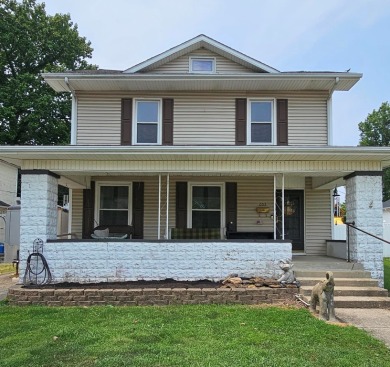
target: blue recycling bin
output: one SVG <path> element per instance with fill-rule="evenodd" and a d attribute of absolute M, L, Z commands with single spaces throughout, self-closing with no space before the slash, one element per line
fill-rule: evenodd
<path fill-rule="evenodd" d="M 4 243 L 1 243 L 0 241 L 0 255 L 4 255 Z"/>

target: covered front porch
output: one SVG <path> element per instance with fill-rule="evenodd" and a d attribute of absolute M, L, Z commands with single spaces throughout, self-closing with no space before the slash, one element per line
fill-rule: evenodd
<path fill-rule="evenodd" d="M 34 154 L 23 147 L 14 154 L 9 153 L 7 159 L 17 161 L 22 169 L 21 269 L 35 238 L 43 238 L 47 250 L 54 249 L 50 259 L 54 269 L 68 261 L 71 252 L 84 261 L 77 262 L 77 272 L 84 274 L 84 279 L 91 279 L 91 269 L 84 271 L 87 263 L 93 263 L 94 258 L 109 265 L 111 277 L 120 267 L 120 249 L 147 254 L 141 259 L 153 258 L 153 254 L 169 253 L 168 249 L 173 249 L 189 262 L 195 264 L 198 259 L 194 253 L 185 256 L 180 250 L 179 242 L 185 240 L 186 245 L 202 253 L 207 246 L 215 248 L 214 255 L 227 260 L 235 247 L 237 258 L 247 248 L 253 246 L 247 262 L 253 270 L 253 259 L 266 259 L 267 266 L 254 266 L 261 271 L 279 272 L 278 260 L 291 257 L 294 250 L 307 255 L 326 255 L 326 241 L 332 238 L 332 208 L 331 191 L 336 185 L 347 184 L 347 219 L 381 236 L 381 182 L 382 155 L 377 151 L 365 155 L 359 150 L 335 148 L 253 147 L 201 147 L 197 148 L 169 147 L 77 147 L 41 149 L 34 147 Z M 352 260 L 363 264 L 375 278 L 383 278 L 382 245 L 377 241 L 353 235 L 351 239 Z M 69 232 L 75 238 L 67 240 L 56 240 L 54 209 L 56 205 L 58 184 L 69 187 L 71 199 Z M 110 225 L 110 219 L 114 224 L 132 227 L 131 238 L 119 240 L 122 245 L 115 248 L 116 239 L 91 240 L 91 236 L 99 225 Z M 219 229 L 220 238 L 172 238 L 172 229 Z M 218 266 L 218 274 L 204 270 L 199 276 L 203 278 L 229 275 L 231 268 Z M 164 267 L 150 262 L 151 276 L 167 276 Z M 64 271 L 57 279 L 76 276 L 74 271 Z M 146 251 L 151 242 L 162 251 Z M 85 246 L 89 246 L 87 256 L 81 255 Z M 76 266 L 75 258 L 68 270 Z"/>

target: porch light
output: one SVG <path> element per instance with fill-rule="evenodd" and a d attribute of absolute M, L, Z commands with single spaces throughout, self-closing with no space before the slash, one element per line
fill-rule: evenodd
<path fill-rule="evenodd" d="M 335 186 L 335 189 L 333 191 L 333 195 L 332 195 L 334 198 L 339 197 L 341 196 L 338 194 L 337 186 L 336 188 Z"/>

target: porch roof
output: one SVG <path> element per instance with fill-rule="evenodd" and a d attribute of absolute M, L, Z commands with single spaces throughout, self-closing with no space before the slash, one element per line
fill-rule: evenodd
<path fill-rule="evenodd" d="M 381 164 L 382 168 L 390 167 L 390 147 L 351 147 L 317 146 L 298 147 L 294 146 L 174 146 L 87 146 L 71 145 L 69 146 L 1 146 L 0 151 L 0 160 L 14 164 L 20 167 L 27 161 L 54 160 L 65 160 L 80 161 L 84 160 L 105 161 L 170 161 L 174 160 L 189 161 L 331 161 L 376 162 Z"/>

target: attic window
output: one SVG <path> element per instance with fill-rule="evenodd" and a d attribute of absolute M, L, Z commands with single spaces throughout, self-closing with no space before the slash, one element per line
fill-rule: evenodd
<path fill-rule="evenodd" d="M 216 69 L 216 63 L 215 58 L 205 57 L 190 57 L 189 63 L 190 67 L 190 73 L 215 73 Z"/>

